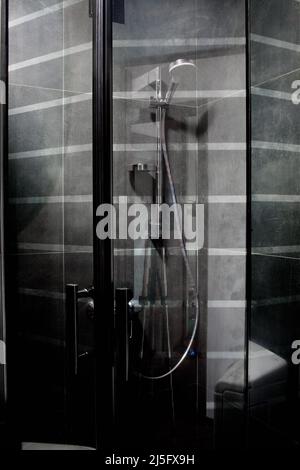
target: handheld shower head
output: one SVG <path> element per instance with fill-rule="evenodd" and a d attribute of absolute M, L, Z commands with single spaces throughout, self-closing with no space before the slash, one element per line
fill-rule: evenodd
<path fill-rule="evenodd" d="M 196 69 L 196 65 L 195 65 L 194 61 L 186 59 L 179 59 L 169 65 L 169 73 L 171 76 L 171 80 L 166 96 L 166 103 L 169 104 L 173 97 L 180 82 L 185 78 L 186 74 L 187 68 L 192 68 Z"/>
<path fill-rule="evenodd" d="M 187 67 L 191 67 L 196 68 L 194 61 L 185 59 L 179 59 L 171 63 L 169 67 L 169 72 L 171 76 L 172 81 L 178 84 L 182 79 L 185 75 Z"/>

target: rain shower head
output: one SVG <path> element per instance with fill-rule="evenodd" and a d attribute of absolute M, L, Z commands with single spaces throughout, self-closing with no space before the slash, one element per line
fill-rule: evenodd
<path fill-rule="evenodd" d="M 185 59 L 179 59 L 171 63 L 169 67 L 169 72 L 171 76 L 173 82 L 178 83 L 179 83 L 184 76 L 185 76 L 187 68 L 190 67 L 196 68 L 194 61 Z"/>
<path fill-rule="evenodd" d="M 171 80 L 166 96 L 166 101 L 168 105 L 171 101 L 173 96 L 180 82 L 185 78 L 188 67 L 189 68 L 197 69 L 194 61 L 187 59 L 179 59 L 169 65 L 169 73 L 171 76 Z"/>

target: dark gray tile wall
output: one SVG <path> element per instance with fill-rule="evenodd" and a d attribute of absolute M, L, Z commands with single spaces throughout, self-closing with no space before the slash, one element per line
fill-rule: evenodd
<path fill-rule="evenodd" d="M 252 339 L 289 360 L 292 342 L 299 337 L 299 324 L 296 313 L 298 307 L 299 283 L 299 204 L 299 109 L 292 101 L 292 83 L 299 78 L 299 34 L 300 3 L 295 1 L 287 2 L 272 0 L 264 2 L 253 0 L 251 7 L 251 23 L 252 102 L 252 177 L 253 207 L 252 211 L 253 233 L 253 282 Z"/>

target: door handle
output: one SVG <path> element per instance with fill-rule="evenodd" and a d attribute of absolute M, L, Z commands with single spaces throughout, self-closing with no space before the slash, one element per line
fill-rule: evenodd
<path fill-rule="evenodd" d="M 66 358 L 67 376 L 76 376 L 78 373 L 78 359 L 79 355 L 78 338 L 79 333 L 78 330 L 78 300 L 84 298 L 94 298 L 94 288 L 92 287 L 86 289 L 80 290 L 78 284 L 68 284 L 66 287 Z"/>
<path fill-rule="evenodd" d="M 66 431 L 71 441 L 74 422 L 74 397 L 76 394 L 76 380 L 78 373 L 79 347 L 79 333 L 78 310 L 78 300 L 82 298 L 94 298 L 94 288 L 92 287 L 87 289 L 79 290 L 79 286 L 76 284 L 68 284 L 65 289 L 66 297 L 66 306 L 65 329 L 66 334 L 65 345 L 65 350 L 66 354 L 65 361 L 65 385 L 66 425 Z"/>

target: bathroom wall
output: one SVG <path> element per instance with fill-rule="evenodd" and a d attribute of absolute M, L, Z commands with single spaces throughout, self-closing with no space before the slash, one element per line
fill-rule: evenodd
<path fill-rule="evenodd" d="M 300 217 L 299 173 L 300 169 L 300 136 L 299 129 L 300 121 L 299 106 L 292 103 L 293 82 L 300 79 L 299 69 L 300 17 L 300 3 L 294 0 L 286 2 L 278 0 L 268 0 L 263 2 L 252 0 L 251 5 L 252 132 L 252 178 L 253 206 L 252 213 L 253 235 L 252 243 L 253 259 L 252 281 L 253 287 L 253 302 L 251 320 L 251 334 L 252 340 L 270 350 L 286 360 L 286 367 L 288 371 L 287 394 L 280 397 L 285 403 L 288 396 L 289 410 L 285 414 L 288 421 L 285 426 L 281 421 L 281 426 L 284 430 L 282 436 L 290 433 L 295 436 L 292 423 L 298 419 L 296 402 L 298 390 L 298 368 L 291 364 L 292 342 L 300 337 L 299 306 L 299 283 L 300 265 L 299 261 Z"/>
<path fill-rule="evenodd" d="M 22 366 L 23 379 L 26 386 L 23 390 L 23 421 L 26 425 L 26 438 L 51 440 L 53 435 L 59 441 L 64 434 L 64 349 L 65 335 L 64 292 L 66 283 L 78 283 L 82 288 L 93 284 L 92 271 L 92 98 L 91 92 L 92 82 L 92 29 L 88 0 L 70 0 L 62 2 L 55 0 L 11 0 L 9 4 L 10 73 L 9 102 L 9 160 L 11 213 L 15 213 L 15 230 L 12 235 L 11 252 L 15 253 L 17 267 L 18 309 L 18 327 L 26 358 Z"/>
<path fill-rule="evenodd" d="M 174 376 L 176 403 L 180 403 L 180 383 L 183 377 L 189 391 L 183 400 L 185 413 L 194 413 L 199 408 L 213 418 L 215 385 L 230 365 L 244 357 L 245 295 L 246 187 L 245 26 L 245 2 L 238 0 L 201 0 L 171 1 L 153 0 L 149 1 L 127 0 L 125 4 L 125 24 L 114 25 L 114 167 L 115 195 L 129 195 L 133 201 L 151 200 L 151 189 L 145 185 L 134 191 L 130 182 L 129 169 L 137 162 L 155 164 L 156 133 L 155 120 L 151 115 L 147 96 L 155 93 L 150 87 L 138 91 L 136 79 L 159 65 L 162 69 L 164 83 L 169 81 L 168 69 L 170 62 L 180 58 L 193 59 L 197 65 L 197 72 L 189 71 L 179 86 L 167 123 L 171 165 L 178 197 L 181 202 L 201 202 L 205 204 L 205 248 L 198 253 L 190 253 L 190 261 L 200 294 L 200 326 L 197 346 L 199 354 L 197 363 L 187 362 Z M 132 287 L 137 298 L 141 294 L 144 269 L 143 244 L 125 243 L 118 244 L 115 253 L 115 274 L 117 287 Z M 182 257 L 178 251 L 168 257 L 168 281 L 172 303 L 170 317 L 173 349 L 182 347 L 183 330 L 184 270 Z"/>

